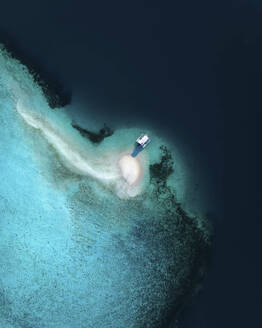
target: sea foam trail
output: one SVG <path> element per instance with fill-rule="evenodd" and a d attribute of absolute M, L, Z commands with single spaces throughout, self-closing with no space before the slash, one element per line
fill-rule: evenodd
<path fill-rule="evenodd" d="M 18 101 L 17 107 L 17 111 L 23 118 L 27 124 L 41 131 L 46 139 L 55 149 L 64 160 L 78 173 L 85 175 L 91 175 L 96 178 L 102 181 L 109 181 L 114 180 L 120 177 L 120 173 L 121 172 L 117 173 L 117 169 L 114 169 L 110 164 L 105 168 L 101 171 L 96 170 L 92 168 L 88 161 L 86 157 L 78 152 L 73 146 L 65 135 L 64 136 L 60 135 L 58 131 L 55 130 L 47 119 L 42 118 L 36 114 L 28 112 L 23 108 Z"/>
<path fill-rule="evenodd" d="M 90 176 L 104 183 L 113 185 L 116 193 L 121 198 L 133 197 L 139 194 L 142 190 L 140 181 L 143 177 L 142 166 L 140 162 L 137 158 L 133 158 L 129 155 L 125 154 L 121 156 L 114 151 L 110 157 L 110 150 L 104 151 L 108 154 L 98 153 L 91 158 L 87 151 L 82 149 L 64 132 L 47 116 L 37 113 L 27 109 L 20 99 L 17 102 L 16 109 L 27 124 L 36 129 L 40 130 L 45 139 L 51 144 L 66 166 L 74 172 L 83 175 Z"/>

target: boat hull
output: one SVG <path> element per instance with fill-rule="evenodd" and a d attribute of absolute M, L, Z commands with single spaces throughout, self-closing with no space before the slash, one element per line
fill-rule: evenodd
<path fill-rule="evenodd" d="M 143 146 L 139 145 L 141 144 L 136 143 L 135 147 L 131 155 L 132 157 L 136 157 L 143 149 Z"/>

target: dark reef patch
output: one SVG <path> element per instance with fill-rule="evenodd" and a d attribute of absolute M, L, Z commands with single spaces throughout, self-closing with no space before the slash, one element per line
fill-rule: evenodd
<path fill-rule="evenodd" d="M 173 173 L 173 166 L 174 162 L 173 162 L 171 153 L 167 148 L 166 146 L 162 145 L 160 148 L 162 152 L 161 162 L 150 165 L 150 179 L 156 178 L 157 179 L 163 183 L 166 183 L 166 181 L 169 175 Z"/>
<path fill-rule="evenodd" d="M 58 80 L 51 72 L 47 72 L 45 69 L 41 68 L 39 64 L 36 64 L 34 60 L 29 58 L 30 57 L 22 53 L 22 51 L 18 50 L 16 46 L 10 44 L 10 42 L 0 43 L 4 46 L 2 46 L 8 54 L 9 57 L 16 59 L 22 64 L 27 67 L 28 71 L 33 77 L 35 82 L 40 86 L 47 101 L 49 105 L 52 109 L 59 108 L 63 107 L 71 103 L 72 94 L 71 90 L 70 90 L 61 83 Z"/>
<path fill-rule="evenodd" d="M 166 275 L 169 279 L 169 288 L 170 288 L 166 311 L 163 315 L 164 320 L 161 324 L 167 325 L 176 316 L 177 318 L 180 312 L 190 303 L 197 292 L 205 275 L 211 256 L 212 232 L 208 219 L 204 217 L 194 217 L 188 214 L 182 207 L 180 203 L 176 200 L 175 191 L 172 187 L 167 186 L 167 179 L 173 171 L 173 162 L 171 152 L 163 144 L 160 148 L 162 152 L 161 162 L 150 165 L 150 180 L 154 187 L 154 197 L 156 197 L 159 205 L 164 211 L 164 215 L 155 224 L 154 231 L 151 237 L 146 235 L 151 233 L 146 222 L 140 224 L 139 231 L 135 231 L 138 238 L 141 233 L 144 239 L 150 240 L 153 235 L 157 245 L 161 245 L 162 250 L 161 252 L 169 264 L 167 268 Z M 164 234 L 165 238 L 160 236 Z"/>
<path fill-rule="evenodd" d="M 71 123 L 72 127 L 79 131 L 82 136 L 89 139 L 91 142 L 95 143 L 99 143 L 103 141 L 104 139 L 105 138 L 113 135 L 114 131 L 110 128 L 104 123 L 104 124 L 103 128 L 100 129 L 98 133 L 93 132 L 86 129 L 82 128 L 79 126 L 74 122 Z"/>

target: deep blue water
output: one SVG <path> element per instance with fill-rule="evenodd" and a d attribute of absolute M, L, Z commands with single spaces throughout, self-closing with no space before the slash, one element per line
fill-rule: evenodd
<path fill-rule="evenodd" d="M 260 266 L 254 264 L 258 253 L 259 230 L 253 227 L 254 217 L 252 201 L 254 162 L 250 160 L 252 149 L 247 143 L 255 133 L 250 121 L 249 98 L 252 93 L 249 82 L 250 74 L 259 69 L 256 65 L 247 68 L 246 63 L 258 59 L 262 51 L 253 49 L 261 35 L 260 12 L 255 3 L 248 5 L 246 1 L 184 2 L 133 1 L 128 4 L 121 1 L 110 2 L 98 1 L 94 4 L 76 4 L 72 1 L 36 3 L 30 0 L 26 5 L 19 1 L 14 5 L 5 4 L 2 9 L 4 13 L 0 23 L 0 35 L 3 41 L 15 48 L 18 53 L 34 63 L 47 75 L 61 82 L 64 87 L 73 91 L 73 97 L 93 111 L 95 116 L 99 112 L 106 122 L 113 117 L 115 122 L 123 126 L 136 124 L 138 116 L 142 122 L 149 122 L 162 133 L 183 143 L 188 157 L 194 159 L 196 168 L 200 166 L 206 172 L 205 183 L 209 194 L 207 210 L 214 225 L 216 234 L 210 271 L 204 284 L 203 291 L 195 301 L 194 305 L 183 317 L 181 327 L 220 327 L 243 326 L 257 323 L 255 313 L 261 305 L 256 289 Z M 245 176 L 244 172 L 250 172 L 249 177 Z M 247 300 L 254 305 L 248 307 Z"/>

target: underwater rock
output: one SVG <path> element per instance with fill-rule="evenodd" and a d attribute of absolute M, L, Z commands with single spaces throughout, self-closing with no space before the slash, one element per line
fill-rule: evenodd
<path fill-rule="evenodd" d="M 159 146 L 162 152 L 161 162 L 150 165 L 150 179 L 157 179 L 163 183 L 166 183 L 166 181 L 169 176 L 169 175 L 173 173 L 173 167 L 174 161 L 173 163 L 171 152 L 169 151 L 168 150 L 166 146 L 162 145 L 163 146 Z"/>
<path fill-rule="evenodd" d="M 104 123 L 104 124 L 103 128 L 100 129 L 98 133 L 92 132 L 79 126 L 74 122 L 71 123 L 72 127 L 79 131 L 82 136 L 89 139 L 91 142 L 95 143 L 99 143 L 103 141 L 104 139 L 105 138 L 113 135 L 113 130 L 110 128 Z"/>
<path fill-rule="evenodd" d="M 42 89 L 47 101 L 49 105 L 52 109 L 63 107 L 70 104 L 71 102 L 72 95 L 71 91 L 65 89 L 59 82 L 55 82 L 49 78 L 45 77 L 45 78 L 40 77 L 40 75 L 36 73 L 34 73 L 34 69 L 31 73 L 34 77 L 35 80 Z"/>
<path fill-rule="evenodd" d="M 170 254 L 170 259 L 173 258 L 170 262 L 170 269 L 176 277 L 176 283 L 172 286 L 176 292 L 175 298 L 169 300 L 170 306 L 173 310 L 167 314 L 164 324 L 169 323 L 172 314 L 172 320 L 174 320 L 174 314 L 177 318 L 179 314 L 192 299 L 197 292 L 205 275 L 209 261 L 210 263 L 212 237 L 210 225 L 205 217 L 196 217 L 189 214 L 183 209 L 180 203 L 176 200 L 174 188 L 167 186 L 167 179 L 173 172 L 173 161 L 171 153 L 163 144 L 160 148 L 162 152 L 162 156 L 160 162 L 150 165 L 150 180 L 154 187 L 153 191 L 154 197 L 156 197 L 159 205 L 166 213 L 163 219 L 159 221 L 159 231 L 165 230 L 167 235 L 165 238 L 166 242 L 165 254 Z M 201 221 L 201 228 L 199 223 Z"/>

